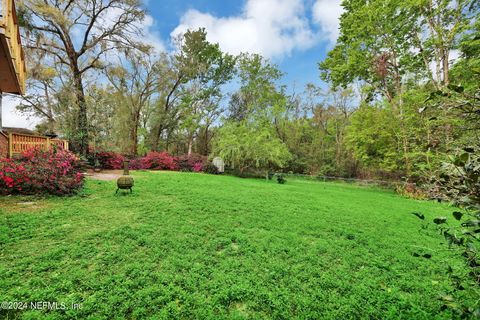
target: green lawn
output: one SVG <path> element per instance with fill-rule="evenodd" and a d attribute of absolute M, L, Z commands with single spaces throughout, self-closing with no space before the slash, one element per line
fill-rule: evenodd
<path fill-rule="evenodd" d="M 302 181 L 289 181 L 284 185 L 257 180 L 223 176 L 168 172 L 136 172 L 134 194 L 115 196 L 115 182 L 88 180 L 84 195 L 67 198 L 34 199 L 22 197 L 3 197 L 0 201 L 0 301 L 32 302 L 37 301 L 66 303 L 66 310 L 45 311 L 31 310 L 0 310 L 0 318 L 43 319 L 173 319 L 241 319 L 245 318 L 268 319 L 327 319 L 390 318 L 417 319 L 450 318 L 451 314 L 439 311 L 441 303 L 437 298 L 451 289 L 451 282 L 444 271 L 447 263 L 459 271 L 465 268 L 462 260 L 448 250 L 435 230 L 420 231 L 420 220 L 409 213 L 420 210 L 430 217 L 450 214 L 449 208 L 435 203 L 405 199 L 389 191 L 343 184 Z M 467 288 L 463 293 L 465 302 L 476 299 L 473 288 Z M 433 254 L 431 259 L 413 257 L 413 252 Z M 81 310 L 71 310 L 70 303 L 81 303 Z"/>

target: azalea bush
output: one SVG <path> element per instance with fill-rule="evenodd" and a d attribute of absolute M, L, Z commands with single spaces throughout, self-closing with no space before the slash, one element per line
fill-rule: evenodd
<path fill-rule="evenodd" d="M 131 159 L 129 163 L 129 169 L 134 170 L 143 170 L 145 169 L 143 163 L 143 158 L 133 158 L 135 159 Z"/>
<path fill-rule="evenodd" d="M 94 166 L 97 159 L 102 169 L 108 169 L 115 170 L 122 169 L 123 167 L 124 156 L 119 153 L 111 151 L 102 151 L 100 152 L 90 153 L 88 157 L 91 164 Z"/>
<path fill-rule="evenodd" d="M 202 172 L 207 161 L 207 157 L 197 154 L 192 154 L 190 155 L 184 155 L 177 158 L 177 164 L 178 168 L 180 171 L 195 172 Z"/>
<path fill-rule="evenodd" d="M 130 159 L 129 169 L 134 170 L 175 170 L 191 172 L 204 172 L 207 166 L 207 157 L 199 154 L 184 155 L 177 157 L 174 156 L 165 151 L 157 152 L 152 151 L 142 157 Z M 123 168 L 123 162 L 125 158 L 123 155 L 112 151 L 101 151 L 103 152 L 91 153 L 89 156 L 90 163 L 94 163 L 95 159 L 100 163 L 101 168 L 106 169 L 119 169 Z"/>
<path fill-rule="evenodd" d="M 45 194 L 64 195 L 73 194 L 83 186 L 84 178 L 78 168 L 78 158 L 71 152 L 64 150 L 50 150 L 46 151 L 35 149 L 31 149 L 21 154 L 21 156 L 15 159 L 0 159 L 0 193 L 4 195 L 11 194 Z"/>
<path fill-rule="evenodd" d="M 140 169 L 163 170 L 177 170 L 178 166 L 177 165 L 177 159 L 171 155 L 167 152 L 163 151 L 164 152 L 150 152 L 144 157 L 140 161 Z"/>

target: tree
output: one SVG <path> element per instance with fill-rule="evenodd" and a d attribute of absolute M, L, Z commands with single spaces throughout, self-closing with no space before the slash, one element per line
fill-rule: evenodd
<path fill-rule="evenodd" d="M 420 12 L 420 18 L 416 24 L 416 28 L 412 30 L 413 38 L 425 65 L 426 70 L 430 69 L 430 62 L 434 62 L 435 68 L 435 77 L 431 76 L 430 78 L 435 85 L 437 89 L 442 86 L 448 86 L 450 82 L 451 51 L 456 48 L 459 36 L 469 28 L 470 21 L 474 20 L 473 15 L 478 7 L 478 2 L 474 0 L 459 0 L 455 1 L 435 0 L 409 0 L 404 3 L 405 7 L 410 8 L 410 12 Z"/>
<path fill-rule="evenodd" d="M 107 68 L 105 74 L 110 84 L 113 88 L 112 96 L 118 106 L 117 113 L 117 117 L 122 117 L 119 128 L 121 132 L 127 132 L 127 140 L 130 142 L 126 153 L 135 156 L 138 154 L 138 147 L 139 129 L 142 123 L 142 114 L 150 103 L 153 96 L 158 92 L 159 76 L 159 62 L 155 57 L 151 48 L 147 48 L 143 51 L 135 50 L 125 50 L 125 54 L 124 58 L 120 58 L 118 63 Z"/>
<path fill-rule="evenodd" d="M 286 114 L 287 106 L 287 98 L 282 88 L 277 88 L 275 81 L 279 79 L 282 74 L 277 67 L 271 64 L 258 55 L 243 54 L 239 57 L 237 66 L 240 83 L 240 88 L 235 95 L 241 98 L 229 104 L 235 108 L 230 110 L 230 117 L 219 131 L 215 151 L 229 163 L 239 169 L 241 173 L 250 168 L 268 170 L 274 168 L 282 168 L 290 158 L 290 154 L 285 144 L 281 139 L 278 125 Z M 239 104 L 243 115 L 236 115 L 236 119 L 231 116 L 236 112 Z"/>
<path fill-rule="evenodd" d="M 233 168 L 237 168 L 242 175 L 246 169 L 259 169 L 267 172 L 273 168 L 282 168 L 290 158 L 290 154 L 284 143 L 279 139 L 275 135 L 268 127 L 262 126 L 255 127 L 244 124 L 240 125 L 229 123 L 220 129 L 219 136 L 215 149 L 216 154 L 223 158 Z"/>
<path fill-rule="evenodd" d="M 350 123 L 350 115 L 354 112 L 357 98 L 352 88 L 325 91 L 309 83 L 304 92 L 290 99 L 286 118 L 282 120 L 279 130 L 282 138 L 293 156 L 287 167 L 288 170 L 303 173 L 336 176 L 355 176 L 356 172 L 356 162 L 353 158 L 351 153 L 346 147 L 345 136 Z"/>
<path fill-rule="evenodd" d="M 162 91 L 153 125 L 152 149 L 157 149 L 162 135 L 166 132 L 168 137 L 172 130 L 176 129 L 182 115 L 191 114 L 195 115 L 186 124 L 189 133 L 188 142 L 190 151 L 196 129 L 199 125 L 197 108 L 201 105 L 211 106 L 210 102 L 221 95 L 220 87 L 232 78 L 235 61 L 233 56 L 222 53 L 218 44 L 211 44 L 206 39 L 206 32 L 202 28 L 194 31 L 189 30 L 178 40 L 179 51 L 168 59 L 161 72 L 165 80 L 162 84 Z"/>
<path fill-rule="evenodd" d="M 29 18 L 25 20 L 27 30 L 31 30 L 27 44 L 28 49 L 42 52 L 50 57 L 49 63 L 60 64 L 61 72 L 67 74 L 73 85 L 76 100 L 77 112 L 76 134 L 73 138 L 73 147 L 82 155 L 86 155 L 88 147 L 88 131 L 87 104 L 85 92 L 85 79 L 87 71 L 102 68 L 102 60 L 107 52 L 123 47 L 132 45 L 131 36 L 139 31 L 136 26 L 136 22 L 143 19 L 144 13 L 137 0 L 95 0 L 91 1 L 83 0 L 76 1 L 38 0 L 25 0 L 22 9 Z"/>
<path fill-rule="evenodd" d="M 331 82 L 333 87 L 350 85 L 359 80 L 370 91 L 365 102 L 391 111 L 391 124 L 388 128 L 395 141 L 396 155 L 403 157 L 403 162 L 398 168 L 410 177 L 415 173 L 419 151 L 423 152 L 419 146 L 423 143 L 419 134 L 416 125 L 423 123 L 426 127 L 431 125 L 421 119 L 412 107 L 420 100 L 412 100 L 413 95 L 420 99 L 423 93 L 444 88 L 450 83 L 450 52 L 455 48 L 459 37 L 467 28 L 475 7 L 473 0 L 450 1 L 432 0 L 414 0 L 406 1 L 394 0 L 382 1 L 378 0 L 370 1 L 346 0 L 343 4 L 345 11 L 341 18 L 340 29 L 341 33 L 337 44 L 333 50 L 329 52 L 327 59 L 320 64 L 323 79 Z M 442 124 L 443 146 L 454 140 L 456 130 L 451 122 Z M 440 110 L 430 117 L 447 119 L 447 114 Z M 437 66 L 434 75 L 430 68 L 432 61 Z"/>

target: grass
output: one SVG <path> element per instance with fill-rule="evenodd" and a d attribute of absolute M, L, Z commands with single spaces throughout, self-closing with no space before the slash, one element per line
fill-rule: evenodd
<path fill-rule="evenodd" d="M 445 272 L 446 263 L 456 270 L 464 270 L 464 262 L 447 249 L 434 229 L 420 231 L 420 221 L 410 212 L 421 211 L 429 217 L 450 213 L 449 207 L 430 202 L 409 200 L 383 190 L 343 184 L 294 180 L 284 185 L 252 179 L 171 172 L 136 172 L 134 194 L 115 195 L 115 182 L 89 180 L 83 196 L 39 199 L 24 197 L 5 197 L 0 200 L 0 301 L 32 302 L 37 301 L 64 303 L 66 307 L 62 310 L 0 310 L 0 318 L 18 319 L 209 319 L 294 319 L 359 319 L 419 319 L 450 318 L 452 314 L 440 311 L 439 296 L 449 292 L 452 285 Z M 473 288 L 466 288 L 461 298 L 467 302 L 476 299 Z M 433 254 L 431 259 L 413 257 L 413 252 Z M 81 304 L 81 309 L 71 309 L 72 302 Z"/>

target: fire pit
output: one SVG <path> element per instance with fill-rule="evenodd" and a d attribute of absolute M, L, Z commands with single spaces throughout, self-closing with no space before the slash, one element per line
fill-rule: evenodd
<path fill-rule="evenodd" d="M 133 177 L 129 175 L 129 160 L 125 160 L 124 163 L 124 171 L 122 176 L 117 179 L 117 187 L 116 194 L 120 189 L 124 190 L 129 189 L 131 193 L 132 192 L 132 188 L 134 185 L 134 181 Z"/>

